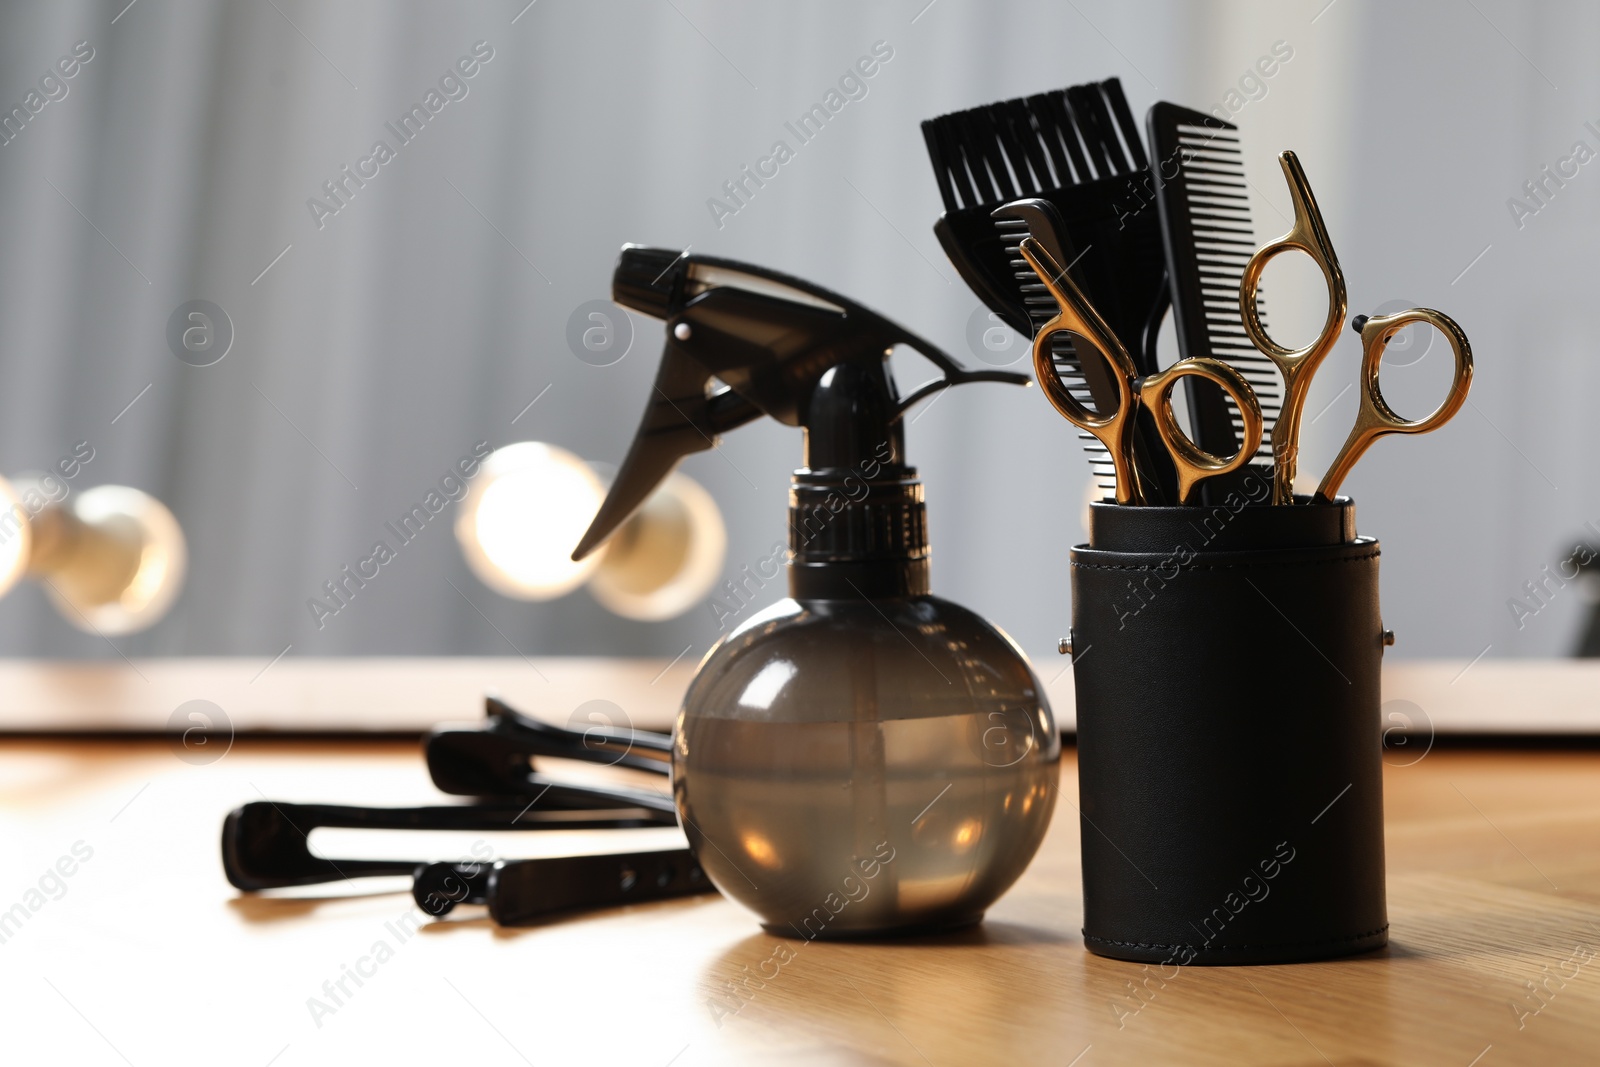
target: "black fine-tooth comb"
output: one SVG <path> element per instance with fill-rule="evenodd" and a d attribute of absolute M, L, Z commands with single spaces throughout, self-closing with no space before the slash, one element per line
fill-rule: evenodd
<path fill-rule="evenodd" d="M 1245 264 L 1256 248 L 1249 211 L 1248 190 L 1236 126 L 1222 119 L 1163 101 L 1153 106 L 1147 114 L 1148 137 L 1155 164 L 1156 195 L 1170 279 L 1171 300 L 1181 358 L 1215 357 L 1237 368 L 1255 390 L 1263 418 L 1263 444 L 1249 467 L 1213 480 L 1201 489 L 1206 503 L 1217 504 L 1251 474 L 1270 485 L 1273 471 L 1271 431 L 1281 410 L 1284 386 L 1278 370 L 1246 337 L 1239 310 L 1240 281 Z M 1203 449 L 1222 456 L 1236 451 L 1241 419 L 1217 387 L 1203 380 L 1186 383 L 1193 440 Z"/>
<path fill-rule="evenodd" d="M 1028 228 L 1016 219 L 991 219 L 993 209 L 1021 197 L 1050 201 L 1063 220 L 1061 261 L 1120 338 L 1127 338 L 1142 375 L 1155 372 L 1155 337 L 1167 305 L 1168 295 L 1158 213 L 1149 205 L 1152 183 L 1147 156 L 1118 79 L 1111 79 L 943 115 L 921 124 L 946 211 L 934 231 L 964 281 L 1009 326 L 1028 337 L 1057 312 L 1053 301 L 1016 249 Z M 1098 359 L 1081 364 L 1066 334 L 1056 336 L 1051 351 L 1058 375 L 1074 394 L 1102 412 L 1116 409 L 1117 385 Z M 1153 504 L 1175 499 L 1174 467 L 1147 415 L 1139 420 L 1133 450 L 1140 478 Z M 1097 440 L 1083 434 L 1096 482 L 1106 498 L 1114 494 L 1115 476 L 1110 458 Z"/>

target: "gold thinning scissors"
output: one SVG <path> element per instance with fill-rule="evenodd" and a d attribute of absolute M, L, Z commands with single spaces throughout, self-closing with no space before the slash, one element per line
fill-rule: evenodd
<path fill-rule="evenodd" d="M 1096 437 L 1107 448 L 1115 469 L 1117 503 L 1141 505 L 1147 502 L 1132 459 L 1133 428 L 1141 403 L 1152 411 L 1156 428 L 1172 457 L 1177 476 L 1179 503 L 1188 503 L 1195 486 L 1202 480 L 1237 470 L 1254 456 L 1261 443 L 1263 420 L 1255 393 L 1243 376 L 1230 365 L 1211 358 L 1186 358 L 1159 372 L 1140 379 L 1128 351 L 1045 246 L 1029 235 L 1021 240 L 1019 251 L 1058 304 L 1058 314 L 1039 329 L 1033 343 L 1034 374 L 1052 405 L 1069 421 Z M 1185 375 L 1212 381 L 1232 397 L 1242 416 L 1244 440 L 1238 452 L 1225 460 L 1201 449 L 1179 427 L 1172 406 L 1172 390 Z M 1091 348 L 1110 365 L 1119 392 L 1116 410 L 1104 413 L 1090 410 L 1073 395 L 1057 375 L 1052 356 L 1051 338 L 1062 331 L 1077 337 L 1076 351 Z"/>
<path fill-rule="evenodd" d="M 1312 377 L 1336 342 L 1347 312 L 1347 292 L 1344 278 L 1313 193 L 1295 153 L 1285 150 L 1279 156 L 1296 216 L 1289 232 L 1259 248 L 1247 263 L 1240 282 L 1240 308 L 1246 334 L 1257 349 L 1275 364 L 1285 383 L 1283 406 L 1271 434 L 1275 470 L 1273 504 L 1294 504 L 1293 485 L 1297 469 L 1300 420 Z M 1346 475 L 1375 440 L 1390 434 L 1418 434 L 1430 432 L 1451 419 L 1465 401 L 1474 369 L 1469 341 L 1454 319 L 1431 308 L 1416 308 L 1389 315 L 1357 318 L 1363 349 L 1360 377 L 1360 407 L 1353 429 L 1317 489 L 1314 500 L 1330 503 Z M 1454 353 L 1454 375 L 1448 395 L 1433 413 L 1414 421 L 1400 417 L 1384 402 L 1379 383 L 1382 356 L 1389 342 L 1402 327 L 1418 322 L 1429 324 L 1443 334 Z M 1317 338 L 1303 348 L 1290 350 L 1271 339 L 1260 320 L 1256 294 L 1266 264 L 1279 254 L 1295 250 L 1309 256 L 1325 277 L 1329 300 L 1327 318 Z"/>

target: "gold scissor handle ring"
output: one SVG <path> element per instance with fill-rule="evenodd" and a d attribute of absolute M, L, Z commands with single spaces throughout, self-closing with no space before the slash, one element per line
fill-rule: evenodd
<path fill-rule="evenodd" d="M 1163 371 L 1145 378 L 1140 387 L 1142 404 L 1151 411 L 1158 431 L 1172 456 L 1177 475 L 1179 504 L 1187 504 L 1194 488 L 1202 480 L 1235 471 L 1250 461 L 1258 452 L 1262 439 L 1263 419 L 1257 397 L 1248 382 L 1234 367 L 1213 358 L 1192 358 L 1179 361 Z M 1243 440 L 1236 454 L 1225 459 L 1201 449 L 1180 429 L 1172 408 L 1172 391 L 1180 379 L 1187 376 L 1199 377 L 1213 382 L 1228 394 L 1240 411 L 1243 428 Z"/>
<path fill-rule="evenodd" d="M 1247 263 L 1240 282 L 1240 308 L 1247 335 L 1259 350 L 1274 360 L 1287 379 L 1298 364 L 1304 361 L 1311 365 L 1310 373 L 1331 348 L 1343 326 L 1347 305 L 1345 282 L 1313 192 L 1297 157 L 1292 151 L 1280 153 L 1280 162 L 1289 190 L 1294 211 L 1294 222 L 1288 232 L 1258 249 Z M 1323 275 L 1328 289 L 1329 302 L 1324 327 L 1316 339 L 1302 349 L 1292 350 L 1278 344 L 1269 336 L 1260 321 L 1257 298 L 1261 274 L 1268 263 L 1278 255 L 1291 250 L 1302 252 L 1311 258 Z"/>
<path fill-rule="evenodd" d="M 1247 336 L 1258 349 L 1281 364 L 1293 365 L 1321 350 L 1330 349 L 1342 327 L 1347 306 L 1346 288 L 1337 262 L 1311 242 L 1300 238 L 1298 225 L 1288 234 L 1259 248 L 1247 262 L 1240 281 L 1240 311 Z M 1290 251 L 1306 254 L 1322 273 L 1328 290 L 1328 314 L 1322 329 L 1313 341 L 1299 349 L 1290 349 L 1274 341 L 1261 321 L 1257 297 L 1261 276 L 1268 263 L 1277 256 Z"/>
<path fill-rule="evenodd" d="M 1370 317 L 1362 326 L 1361 334 L 1363 347 L 1361 397 L 1356 423 L 1317 489 L 1316 498 L 1324 502 L 1332 501 L 1345 477 L 1373 442 L 1387 434 L 1421 434 L 1437 429 L 1455 415 L 1466 400 L 1473 373 L 1473 360 L 1469 341 L 1457 323 L 1447 315 L 1433 309 L 1417 308 L 1395 314 Z M 1390 340 L 1399 329 L 1416 321 L 1433 326 L 1445 337 L 1453 352 L 1454 372 L 1449 393 L 1432 413 L 1418 420 L 1405 420 L 1388 406 L 1381 393 L 1379 379 L 1383 354 Z"/>
<path fill-rule="evenodd" d="M 1034 338 L 1032 354 L 1036 379 L 1048 400 L 1064 418 L 1097 438 L 1106 447 L 1116 471 L 1116 500 L 1122 504 L 1142 504 L 1143 496 L 1131 455 L 1132 432 L 1138 401 L 1132 385 L 1135 370 L 1131 357 L 1060 264 L 1031 235 L 1021 240 L 1018 250 L 1056 302 L 1059 313 L 1041 327 Z M 1054 363 L 1051 340 L 1059 333 L 1072 335 L 1080 366 L 1090 350 L 1107 363 L 1117 390 L 1116 409 L 1104 413 L 1088 409 L 1061 381 Z"/>
<path fill-rule="evenodd" d="M 1075 349 L 1081 362 L 1084 348 L 1099 350 L 1092 339 L 1082 334 L 1058 315 L 1041 327 L 1033 342 L 1033 359 L 1035 375 L 1048 400 L 1065 419 L 1096 436 L 1114 427 L 1125 409 L 1102 414 L 1090 408 L 1075 396 L 1061 380 L 1054 363 L 1052 340 L 1057 334 L 1068 334 L 1075 339 Z"/>
<path fill-rule="evenodd" d="M 1064 418 L 1101 439 L 1131 412 L 1134 402 L 1131 381 L 1135 371 L 1130 357 L 1066 272 L 1040 243 L 1030 236 L 1021 240 L 1018 250 L 1057 304 L 1058 314 L 1043 325 L 1034 337 L 1032 353 L 1035 375 L 1048 400 Z M 1052 339 L 1062 333 L 1072 336 L 1080 365 L 1084 362 L 1085 349 L 1091 350 L 1108 365 L 1119 389 L 1117 410 L 1102 413 L 1088 408 L 1061 382 L 1054 363 Z"/>
<path fill-rule="evenodd" d="M 1428 308 L 1415 308 L 1395 314 L 1369 317 L 1363 324 L 1361 331 L 1363 350 L 1363 407 L 1371 410 L 1373 422 L 1385 433 L 1420 434 L 1430 432 L 1450 420 L 1464 404 L 1473 374 L 1473 362 L 1469 340 L 1457 323 L 1444 313 Z M 1408 420 L 1395 413 L 1383 398 L 1379 382 L 1383 354 L 1394 335 L 1405 326 L 1417 322 L 1432 326 L 1442 334 L 1452 349 L 1454 369 L 1449 393 L 1432 413 L 1420 419 Z"/>

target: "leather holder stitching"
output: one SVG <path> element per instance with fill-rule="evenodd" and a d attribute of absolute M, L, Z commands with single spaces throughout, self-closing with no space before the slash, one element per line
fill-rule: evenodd
<path fill-rule="evenodd" d="M 1267 561 L 1233 564 L 1189 564 L 1179 565 L 1180 572 L 1200 570 L 1213 571 L 1240 569 L 1260 569 L 1270 567 L 1296 567 L 1305 568 L 1367 561 L 1379 558 L 1380 553 L 1376 551 L 1365 555 L 1336 559 L 1313 561 Z M 1070 566 L 1075 569 L 1110 571 L 1150 571 L 1160 563 L 1141 565 L 1094 564 L 1071 561 Z"/>
<path fill-rule="evenodd" d="M 1312 941 L 1292 942 L 1279 942 L 1264 944 L 1220 945 L 1197 950 L 1198 955 L 1206 952 L 1298 948 L 1358 941 L 1389 931 L 1389 924 L 1382 927 L 1359 934 Z M 1185 948 L 1192 948 L 1192 945 L 1170 945 L 1123 941 L 1101 938 L 1082 932 L 1085 942 L 1093 941 L 1099 944 L 1130 948 L 1180 951 Z"/>

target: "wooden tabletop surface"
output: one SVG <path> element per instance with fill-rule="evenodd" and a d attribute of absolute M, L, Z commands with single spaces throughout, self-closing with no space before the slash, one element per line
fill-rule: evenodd
<path fill-rule="evenodd" d="M 1075 1064 L 1393 1064 L 1470 1066 L 1600 1063 L 1600 753 L 1433 750 L 1415 764 L 1385 768 L 1391 945 L 1380 953 L 1338 962 L 1242 968 L 1186 968 L 1162 977 L 1085 952 L 1080 935 L 1079 826 L 1072 807 L 1062 803 L 1040 855 L 979 928 L 943 937 L 865 944 L 781 941 L 760 931 L 748 913 L 714 895 L 614 910 L 527 929 L 497 929 L 474 907 L 409 932 L 419 913 L 393 881 L 321 887 L 292 899 L 240 896 L 223 879 L 216 841 L 226 811 L 253 798 L 399 804 L 437 801 L 414 745 L 239 742 L 214 763 L 185 763 L 164 742 L 0 742 L 0 1062 L 96 1065 L 395 1063 L 699 1065 L 712 1063 Z M 490 848 L 502 856 L 618 843 L 474 834 L 408 840 L 379 852 L 447 859 Z M 365 956 L 368 975 L 335 1003 L 325 990 Z M 643 848 L 680 841 L 675 830 L 622 831 Z M 1076 799 L 1076 768 L 1069 748 L 1063 762 L 1062 797 Z M 352 856 L 364 842 L 321 839 L 318 850 Z"/>

